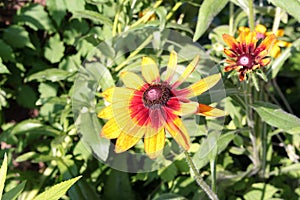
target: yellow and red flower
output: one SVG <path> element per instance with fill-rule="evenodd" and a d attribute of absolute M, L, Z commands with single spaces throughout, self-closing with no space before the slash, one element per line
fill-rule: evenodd
<path fill-rule="evenodd" d="M 147 155 L 151 158 L 155 158 L 161 154 L 165 143 L 165 135 L 167 131 L 183 149 L 188 150 L 190 146 L 190 139 L 185 126 L 182 121 L 181 117 L 191 114 L 195 114 L 207 116 L 216 116 L 214 117 L 224 116 L 224 111 L 196 102 L 188 99 L 199 95 L 214 86 L 221 78 L 220 74 L 211 75 L 185 88 L 178 88 L 194 70 L 200 60 L 198 55 L 187 67 L 181 76 L 175 81 L 173 81 L 175 75 L 177 64 L 177 55 L 175 51 L 171 52 L 164 79 L 161 78 L 158 67 L 151 57 L 143 57 L 141 65 L 142 78 L 135 73 L 127 71 L 121 73 L 120 78 L 126 87 L 115 87 L 108 89 L 101 94 L 108 103 L 110 104 L 98 113 L 98 117 L 108 120 L 102 129 L 101 136 L 111 140 L 116 138 L 115 151 L 117 153 L 124 152 L 132 147 L 142 138 L 144 138 L 144 148 Z"/>
<path fill-rule="evenodd" d="M 288 47 L 292 45 L 290 42 L 288 42 L 276 39 L 271 49 L 270 50 L 270 56 L 274 58 L 276 58 L 280 55 L 281 51 L 280 47 Z M 257 33 L 257 39 L 263 39 L 267 37 L 269 35 L 273 34 L 273 32 L 267 32 L 267 27 L 261 24 L 257 24 L 255 28 L 255 30 Z M 276 37 L 282 37 L 284 34 L 284 30 L 282 29 L 278 29 L 275 34 Z M 239 32 L 245 32 L 250 33 L 250 29 L 247 27 L 239 27 Z"/>
<path fill-rule="evenodd" d="M 271 60 L 268 56 L 269 50 L 276 39 L 276 37 L 273 33 L 264 38 L 260 44 L 258 44 L 257 31 L 251 32 L 246 32 L 244 31 L 239 34 L 238 40 L 227 34 L 223 34 L 223 39 L 230 49 L 224 48 L 224 53 L 230 58 L 225 60 L 229 65 L 225 66 L 224 70 L 225 72 L 229 71 L 234 70 L 238 71 L 240 81 L 245 81 L 246 73 L 259 68 L 265 66 L 269 64 Z"/>

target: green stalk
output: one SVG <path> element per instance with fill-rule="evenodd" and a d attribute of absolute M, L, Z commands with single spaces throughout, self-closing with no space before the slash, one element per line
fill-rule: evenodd
<path fill-rule="evenodd" d="M 230 0 L 229 5 L 229 34 L 232 35 L 234 34 L 234 5 Z"/>
<path fill-rule="evenodd" d="M 178 1 L 174 6 L 171 11 L 170 11 L 166 17 L 167 21 L 168 20 L 172 17 L 176 10 L 178 10 L 178 9 L 183 3 L 184 2 Z"/>
<path fill-rule="evenodd" d="M 249 8 L 249 16 L 248 14 L 249 25 L 250 31 L 254 31 L 255 28 L 253 27 L 255 26 L 254 19 L 255 17 L 254 16 L 253 1 L 254 0 L 248 0 Z"/>
<path fill-rule="evenodd" d="M 194 177 L 197 183 L 208 196 L 211 200 L 218 200 L 218 199 L 217 195 L 216 195 L 202 178 L 192 159 L 187 151 L 184 151 L 184 152 L 186 159 L 187 162 L 190 168 L 193 172 L 194 173 Z"/>
<path fill-rule="evenodd" d="M 211 176 L 212 184 L 211 182 L 211 187 L 212 191 L 216 193 L 216 158 L 212 159 L 210 162 Z"/>
<path fill-rule="evenodd" d="M 277 7 L 276 8 L 275 15 L 273 23 L 272 32 L 275 33 L 276 33 L 278 29 L 280 24 L 281 12 L 281 8 Z"/>

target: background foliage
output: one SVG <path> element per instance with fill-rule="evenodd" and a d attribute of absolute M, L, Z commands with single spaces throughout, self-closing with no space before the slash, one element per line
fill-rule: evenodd
<path fill-rule="evenodd" d="M 0 40 L 0 139 L 1 143 L 0 158 L 7 154 L 8 169 L 5 182 L 4 193 L 22 186 L 15 194 L 19 194 L 19 199 L 32 199 L 49 187 L 61 181 L 83 175 L 61 199 L 192 199 L 207 198 L 197 186 L 190 174 L 189 169 L 184 159 L 180 159 L 165 168 L 148 173 L 126 173 L 115 170 L 95 159 L 85 148 L 78 135 L 73 117 L 71 97 L 74 92 L 74 81 L 83 61 L 91 59 L 90 51 L 100 43 L 129 30 L 141 29 L 152 26 L 162 30 L 170 28 L 190 37 L 202 45 L 211 62 L 221 63 L 223 59 L 223 52 L 224 43 L 221 38 L 221 34 L 226 33 L 236 34 L 238 27 L 247 25 L 247 15 L 249 11 L 249 2 L 244 0 L 240 1 L 231 0 L 177 1 L 145 1 L 79 0 L 47 0 L 45 5 L 29 2 L 19 7 L 13 17 L 1 21 Z M 264 97 L 262 101 L 253 102 L 252 107 L 262 121 L 255 121 L 259 124 L 265 121 L 265 125 L 257 128 L 257 133 L 263 133 L 257 139 L 257 144 L 261 147 L 258 152 L 260 159 L 259 166 L 254 166 L 251 157 L 253 150 L 246 121 L 245 103 L 239 90 L 240 86 L 234 74 L 223 74 L 227 97 L 221 101 L 229 115 L 226 119 L 222 135 L 208 134 L 199 134 L 193 143 L 191 153 L 205 180 L 209 183 L 216 179 L 216 189 L 220 199 L 298 199 L 300 195 L 300 166 L 299 161 L 300 139 L 300 108 L 298 104 L 300 100 L 300 53 L 299 0 L 271 1 L 255 1 L 256 22 L 265 24 L 271 31 L 276 15 L 276 6 L 280 7 L 279 25 L 285 32 L 283 40 L 291 42 L 292 46 L 282 50 L 281 56 L 272 61 L 272 65 L 265 72 L 269 79 L 259 94 Z M 109 84 L 116 84 L 120 62 L 110 68 L 104 66 L 110 78 Z M 11 5 L 0 3 L 1 12 L 8 11 Z M 107 87 L 108 82 L 102 82 L 99 87 Z"/>

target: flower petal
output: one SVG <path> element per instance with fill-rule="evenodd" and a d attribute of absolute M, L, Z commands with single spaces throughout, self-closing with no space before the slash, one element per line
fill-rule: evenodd
<path fill-rule="evenodd" d="M 281 51 L 279 46 L 275 45 L 271 48 L 270 52 L 270 56 L 274 58 L 276 58 L 280 55 L 280 51 Z"/>
<path fill-rule="evenodd" d="M 180 84 L 184 82 L 187 77 L 193 72 L 195 68 L 198 64 L 200 59 L 200 56 L 196 56 L 192 61 L 185 69 L 183 73 L 178 79 L 171 87 L 173 88 L 177 88 Z"/>
<path fill-rule="evenodd" d="M 114 118 L 110 119 L 103 127 L 100 135 L 102 137 L 104 137 L 108 139 L 112 139 L 116 138 L 120 135 L 121 131 L 119 127 Z"/>
<path fill-rule="evenodd" d="M 130 135 L 124 132 L 121 132 L 121 133 L 117 139 L 116 143 L 115 150 L 116 153 L 120 153 L 126 151 L 132 147 L 143 137 L 144 133 L 145 132 L 139 131 L 134 135 Z"/>
<path fill-rule="evenodd" d="M 231 65 L 229 65 L 224 67 L 224 71 L 226 72 L 231 71 L 235 69 L 236 69 L 237 65 L 235 64 Z"/>
<path fill-rule="evenodd" d="M 105 119 L 109 119 L 113 118 L 113 114 L 112 105 L 110 105 L 106 107 L 99 112 L 97 116 L 100 118 Z"/>
<path fill-rule="evenodd" d="M 142 74 L 146 82 L 150 84 L 154 82 L 158 82 L 160 81 L 160 77 L 159 72 L 157 65 L 153 59 L 149 57 L 143 57 L 142 60 L 141 66 Z"/>
<path fill-rule="evenodd" d="M 172 113 L 179 116 L 183 116 L 193 114 L 197 111 L 198 103 L 196 102 L 191 102 L 193 101 L 186 103 L 180 103 L 180 109 L 178 110 L 171 110 Z"/>
<path fill-rule="evenodd" d="M 168 63 L 167 68 L 165 81 L 168 83 L 171 81 L 175 73 L 177 66 L 177 53 L 174 51 L 173 50 L 170 54 L 169 62 Z"/>
<path fill-rule="evenodd" d="M 144 140 L 144 147 L 145 151 L 150 158 L 153 159 L 162 154 L 163 149 L 165 144 L 165 131 L 163 127 L 159 132 L 153 135 L 151 133 L 149 136 L 147 132 L 146 132 Z"/>
<path fill-rule="evenodd" d="M 237 40 L 231 36 L 227 34 L 224 34 L 222 35 L 223 39 L 228 46 L 235 51 L 236 48 L 238 44 Z"/>
<path fill-rule="evenodd" d="M 224 48 L 224 53 L 229 57 L 233 58 L 237 57 L 236 53 L 229 49 Z"/>
<path fill-rule="evenodd" d="M 190 147 L 190 138 L 186 129 L 182 121 L 179 117 L 177 117 L 172 120 L 168 121 L 166 125 L 166 129 L 169 133 L 180 146 L 186 150 L 188 150 Z M 170 118 L 172 118 L 171 116 Z"/>
<path fill-rule="evenodd" d="M 130 72 L 126 71 L 128 72 L 123 72 L 120 74 L 120 78 L 121 78 L 125 86 L 129 88 L 135 89 L 139 89 L 145 85 L 145 82 L 136 74 L 132 72 Z"/>
<path fill-rule="evenodd" d="M 197 114 L 205 116 L 216 117 L 222 117 L 228 114 L 224 111 L 207 105 L 203 104 L 199 104 L 198 108 L 198 112 Z"/>
<path fill-rule="evenodd" d="M 271 58 L 265 58 L 261 60 L 260 60 L 259 64 L 262 66 L 266 66 L 267 65 L 271 62 Z"/>
<path fill-rule="evenodd" d="M 115 87 L 111 87 L 113 88 L 109 88 L 105 90 L 105 91 L 101 93 L 101 95 L 106 101 L 111 103 L 112 102 L 113 94 L 115 90 Z"/>
<path fill-rule="evenodd" d="M 271 46 L 276 40 L 276 36 L 273 34 L 269 35 L 268 35 L 257 48 L 256 47 L 254 54 L 255 52 L 255 56 L 256 55 L 262 51 L 266 49 L 269 49 Z"/>
<path fill-rule="evenodd" d="M 255 32 L 256 31 L 260 33 L 265 34 L 267 30 L 267 29 L 264 25 L 260 24 L 257 24 L 255 28 Z"/>
<path fill-rule="evenodd" d="M 219 73 L 220 74 L 215 74 L 204 78 L 197 82 L 193 84 L 188 87 L 178 91 L 177 95 L 182 96 L 186 96 L 184 97 L 189 98 L 197 96 L 201 94 L 206 91 L 212 87 L 217 84 L 217 83 L 221 78 L 221 74 Z"/>

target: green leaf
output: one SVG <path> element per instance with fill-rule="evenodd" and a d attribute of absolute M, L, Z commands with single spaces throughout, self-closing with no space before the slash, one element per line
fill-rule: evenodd
<path fill-rule="evenodd" d="M 68 180 L 55 185 L 48 189 L 44 192 L 35 197 L 34 200 L 45 200 L 43 199 L 52 200 L 57 200 L 63 196 L 67 191 L 75 182 L 81 178 L 81 176 L 78 176 L 78 177 L 71 179 Z"/>
<path fill-rule="evenodd" d="M 35 103 L 37 99 L 37 95 L 35 91 L 30 86 L 26 85 L 22 85 L 17 88 L 16 100 L 18 104 L 23 106 L 23 107 L 31 109 L 35 108 Z"/>
<path fill-rule="evenodd" d="M 158 173 L 162 180 L 165 180 L 163 181 L 168 182 L 174 180 L 177 174 L 178 174 L 178 170 L 175 164 L 173 162 L 172 164 L 164 168 L 158 172 Z"/>
<path fill-rule="evenodd" d="M 56 23 L 58 27 L 59 25 L 60 27 L 61 22 L 66 14 L 66 10 L 67 8 L 65 4 L 65 1 L 57 0 L 47 0 L 46 3 L 48 9 L 50 14 Z"/>
<path fill-rule="evenodd" d="M 2 59 L 0 56 L 0 74 L 9 74 L 10 73 L 6 66 L 2 63 Z"/>
<path fill-rule="evenodd" d="M 79 11 L 81 11 L 85 9 L 85 0 L 71 0 L 73 1 L 68 0 L 64 0 L 66 6 L 68 11 L 69 11 L 74 14 L 74 12 Z"/>
<path fill-rule="evenodd" d="M 194 33 L 193 41 L 197 41 L 203 34 L 207 29 L 215 16 L 225 7 L 228 2 L 228 0 L 221 0 L 217 1 L 213 0 L 204 0 L 200 8 L 199 9 L 198 17 L 195 34 Z"/>
<path fill-rule="evenodd" d="M 4 194 L 2 200 L 13 200 L 17 198 L 21 193 L 24 189 L 26 182 L 27 181 L 24 181 L 20 184 L 19 184 L 15 187 L 10 190 Z"/>
<path fill-rule="evenodd" d="M 270 184 L 262 183 L 254 183 L 251 187 L 252 190 L 251 190 L 247 193 L 244 195 L 245 200 L 255 200 L 268 199 L 272 199 L 273 196 L 279 189 Z"/>
<path fill-rule="evenodd" d="M 10 47 L 12 46 L 10 46 L 1 39 L 0 40 L 0 58 L 4 59 L 2 60 L 6 62 L 9 61 L 13 61 L 11 62 L 15 61 L 15 57 L 13 51 L 14 50 Z"/>
<path fill-rule="evenodd" d="M 279 107 L 273 104 L 265 102 L 257 101 L 259 102 L 254 103 L 253 107 L 254 109 L 265 122 L 270 125 L 278 128 L 283 130 L 290 134 L 299 134 L 300 132 L 300 119 L 294 115 L 291 114 L 284 111 Z"/>
<path fill-rule="evenodd" d="M 73 17 L 74 18 L 82 18 L 89 19 L 96 23 L 104 24 L 110 26 L 112 26 L 112 23 L 110 19 L 103 15 L 97 12 L 88 10 L 84 10 L 82 11 L 75 11 Z"/>
<path fill-rule="evenodd" d="M 177 194 L 169 193 L 165 193 L 167 194 L 163 194 L 153 200 L 186 200 L 188 199 L 183 196 Z"/>
<path fill-rule="evenodd" d="M 50 69 L 47 69 L 33 74 L 28 77 L 27 77 L 26 81 L 28 81 L 37 80 L 41 82 L 41 81 L 48 80 L 53 82 L 57 82 L 58 81 L 67 79 L 68 77 L 72 75 L 73 74 L 64 70 L 53 68 Z"/>
<path fill-rule="evenodd" d="M 42 30 L 46 30 L 53 31 L 54 29 L 53 25 L 46 11 L 45 11 L 43 6 L 39 4 L 29 4 L 26 6 L 22 7 L 19 14 L 15 17 L 16 21 L 20 23 L 20 24 L 24 24 L 30 27 L 34 30 L 36 31 L 40 29 Z"/>
<path fill-rule="evenodd" d="M 6 179 L 7 169 L 7 157 L 5 153 L 4 158 L 4 159 L 0 169 L 0 199 L 1 199 L 4 187 L 5 179 Z"/>
<path fill-rule="evenodd" d="M 50 38 L 45 48 L 45 50 L 44 54 L 45 58 L 51 62 L 51 63 L 55 63 L 59 62 L 64 55 L 64 52 L 65 48 L 63 43 L 60 39 L 59 34 L 56 34 L 56 35 Z"/>
<path fill-rule="evenodd" d="M 300 22 L 300 17 L 299 13 L 300 7 L 300 1 L 298 0 L 283 0 L 285 1 L 279 0 L 269 0 L 269 2 L 270 2 L 274 5 L 281 8 L 287 12 L 295 18 Z"/>
<path fill-rule="evenodd" d="M 248 16 L 249 10 L 249 1 L 247 0 L 229 0 L 232 2 L 241 8 L 242 8 L 245 13 L 247 13 Z"/>
<path fill-rule="evenodd" d="M 9 26 L 6 30 L 5 28 L 3 35 L 3 38 L 8 44 L 14 48 L 22 48 L 26 46 L 31 48 L 34 49 L 34 47 L 31 43 L 30 41 L 29 34 L 25 29 L 24 27 L 16 25 L 11 25 L 13 26 Z"/>

